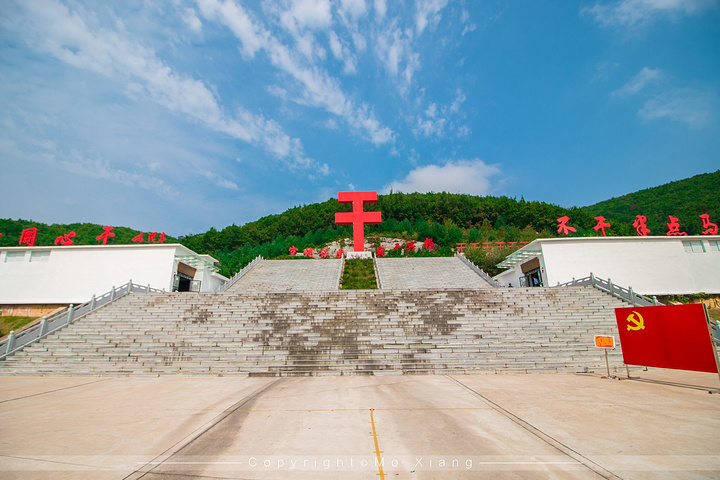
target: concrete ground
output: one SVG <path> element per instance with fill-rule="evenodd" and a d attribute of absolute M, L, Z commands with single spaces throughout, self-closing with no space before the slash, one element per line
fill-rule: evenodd
<path fill-rule="evenodd" d="M 0 479 L 45 479 L 305 479 L 334 478 L 350 479 L 601 478 L 647 479 L 668 478 L 720 478 L 720 394 L 707 394 L 720 386 L 717 375 L 655 369 L 635 373 L 642 379 L 617 381 L 590 374 L 272 378 L 163 377 L 159 378 L 29 377 L 0 377 Z"/>

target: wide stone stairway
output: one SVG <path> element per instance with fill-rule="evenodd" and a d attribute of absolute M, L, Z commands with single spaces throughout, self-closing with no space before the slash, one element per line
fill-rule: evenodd
<path fill-rule="evenodd" d="M 222 294 L 175 293 L 159 294 L 131 294 L 80 319 L 60 331 L 0 362 L 0 375 L 158 375 L 175 374 L 238 375 L 357 375 L 361 374 L 551 372 L 605 369 L 604 353 L 594 348 L 593 335 L 616 333 L 614 308 L 628 305 L 592 287 L 532 288 L 438 288 L 430 290 L 298 291 L 268 288 L 264 291 L 249 275 L 245 284 L 239 282 Z M 610 352 L 612 364 L 621 365 L 619 348 Z M 325 262 L 305 260 L 289 262 L 295 264 L 320 264 Z M 326 269 L 336 268 L 329 260 Z"/>

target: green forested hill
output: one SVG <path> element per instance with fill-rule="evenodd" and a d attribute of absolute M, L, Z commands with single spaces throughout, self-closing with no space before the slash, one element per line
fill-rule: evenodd
<path fill-rule="evenodd" d="M 720 170 L 713 173 L 703 174 L 655 187 L 642 190 L 595 204 L 582 209 L 593 217 L 600 215 L 608 219 L 613 226 L 615 235 L 626 235 L 635 234 L 632 224 L 638 214 L 648 217 L 647 224 L 651 231 L 651 235 L 664 235 L 667 231 L 668 214 L 678 218 L 681 230 L 691 234 L 701 234 L 703 229 L 699 215 L 708 214 L 712 223 L 720 224 Z"/>
<path fill-rule="evenodd" d="M 557 236 L 557 218 L 564 216 L 570 217 L 569 224 L 577 230 L 572 236 L 594 236 L 595 216 L 604 216 L 612 225 L 607 231 L 608 235 L 636 235 L 632 225 L 637 214 L 646 215 L 652 235 L 664 235 L 667 231 L 668 214 L 679 218 L 681 229 L 691 234 L 701 234 L 702 224 L 698 215 L 709 214 L 712 222 L 720 224 L 720 170 L 626 195 L 583 208 L 566 208 L 542 202 L 529 202 L 506 197 L 484 197 L 444 193 L 410 194 L 396 193 L 379 196 L 378 204 L 366 204 L 365 211 L 382 211 L 383 224 L 365 227 L 367 237 L 382 236 L 421 241 L 430 237 L 448 254 L 456 242 L 512 242 L 531 241 L 536 238 Z M 335 225 L 335 212 L 352 210 L 349 204 L 339 204 L 336 198 L 324 202 L 292 208 L 280 214 L 267 216 L 241 226 L 232 225 L 219 230 L 212 228 L 205 233 L 183 237 L 179 241 L 196 252 L 211 254 L 221 261 L 223 274 L 232 275 L 259 254 L 269 259 L 286 255 L 290 246 L 319 248 L 330 242 L 352 236 L 352 227 Z M 38 227 L 38 245 L 53 245 L 56 237 L 76 231 L 75 244 L 97 244 L 95 237 L 102 233 L 102 226 L 93 224 L 49 225 L 21 220 L 0 220 L 0 246 L 17 246 L 23 228 Z M 509 253 L 512 249 L 496 249 L 485 251 L 478 249 L 473 260 L 491 272 L 495 263 Z M 138 231 L 118 226 L 113 232 L 117 235 L 110 243 L 115 244 L 131 243 Z M 169 236 L 167 241 L 178 241 Z"/>
<path fill-rule="evenodd" d="M 73 232 L 77 234 L 72 239 L 74 245 L 96 245 L 100 243 L 96 238 L 104 232 L 103 225 L 89 223 L 55 224 L 49 225 L 38 222 L 24 220 L 0 219 L 0 246 L 7 247 L 18 246 L 23 229 L 37 228 L 37 235 L 35 246 L 53 246 L 56 238 Z M 112 231 L 116 236 L 109 240 L 107 244 L 131 244 L 133 239 L 140 231 L 124 227 L 115 227 Z M 167 236 L 166 243 L 177 242 L 175 238 Z M 143 237 L 147 242 L 147 234 Z M 161 232 L 158 232 L 158 239 Z"/>

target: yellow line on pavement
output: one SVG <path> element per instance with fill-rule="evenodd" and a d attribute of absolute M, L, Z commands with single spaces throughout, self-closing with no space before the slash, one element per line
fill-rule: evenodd
<path fill-rule="evenodd" d="M 370 418 L 371 420 L 373 437 L 374 437 L 375 450 L 379 472 L 380 479 L 383 480 L 385 479 L 385 475 L 383 469 L 383 464 L 379 447 L 374 419 L 374 409 L 370 408 Z"/>

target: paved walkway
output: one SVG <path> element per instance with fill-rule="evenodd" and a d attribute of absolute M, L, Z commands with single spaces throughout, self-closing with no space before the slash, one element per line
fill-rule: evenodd
<path fill-rule="evenodd" d="M 460 260 L 454 257 L 421 257 L 419 258 L 377 258 L 377 264 L 383 289 L 394 290 L 392 289 L 409 290 L 458 288 L 474 289 L 483 288 L 491 288 L 490 284 L 478 275 Z"/>
<path fill-rule="evenodd" d="M 162 480 L 195 478 L 342 479 L 609 478 L 637 479 L 718 478 L 720 474 L 720 395 L 709 395 L 707 389 L 719 387 L 717 375 L 659 370 L 640 372 L 643 380 L 623 381 L 603 379 L 597 374 L 271 378 L 218 378 L 166 377 L 161 378 L 25 377 L 0 377 L 0 477 L 4 479 L 131 479 Z"/>

